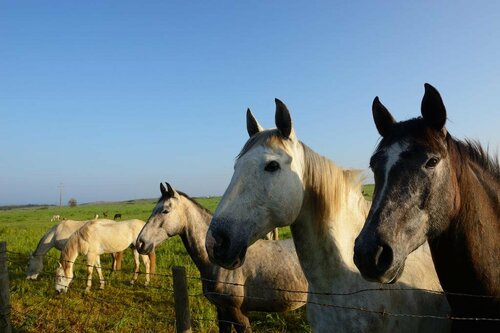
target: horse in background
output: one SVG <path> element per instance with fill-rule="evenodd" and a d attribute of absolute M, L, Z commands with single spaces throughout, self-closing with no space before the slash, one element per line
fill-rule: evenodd
<path fill-rule="evenodd" d="M 114 222 L 103 222 L 100 220 L 93 220 L 87 223 L 73 234 L 68 240 L 60 255 L 59 266 L 56 271 L 56 283 L 55 287 L 57 292 L 67 292 L 69 286 L 73 278 L 73 269 L 74 263 L 80 253 L 87 255 L 87 286 L 84 292 L 90 292 L 92 281 L 93 268 L 95 267 L 99 276 L 100 282 L 100 289 L 103 289 L 105 283 L 100 264 L 100 255 L 106 253 L 122 252 L 129 247 L 133 247 L 135 267 L 133 277 L 130 283 L 134 284 L 137 279 L 139 270 L 139 256 L 145 265 L 146 279 L 145 285 L 148 285 L 150 280 L 150 263 L 147 255 L 139 255 L 134 246 L 137 237 L 145 223 L 140 220 L 133 219 L 118 223 Z"/>
<path fill-rule="evenodd" d="M 121 213 L 117 213 L 115 214 L 113 219 L 115 220 L 120 219 L 122 218 L 122 214 Z"/>
<path fill-rule="evenodd" d="M 445 128 L 447 115 L 444 103 L 438 91 L 429 84 L 425 84 L 425 92 L 421 105 L 421 117 L 397 122 L 376 96 L 372 108 L 375 125 L 382 138 L 369 163 L 375 175 L 375 189 L 372 206 L 364 227 L 356 241 L 356 265 L 367 279 L 387 283 L 395 280 L 404 269 L 407 258 L 423 244 L 429 242 L 436 270 L 451 307 L 453 317 L 494 318 L 498 321 L 462 320 L 453 322 L 453 328 L 461 331 L 490 332 L 500 332 L 500 167 L 498 159 L 490 157 L 478 143 L 471 141 L 460 141 L 453 138 Z"/>
<path fill-rule="evenodd" d="M 211 261 L 228 269 L 235 269 L 243 264 L 251 244 L 276 227 L 290 225 L 299 261 L 309 284 L 307 316 L 313 332 L 330 332 L 334 330 L 345 332 L 446 332 L 449 328 L 449 321 L 425 316 L 448 316 L 449 308 L 445 297 L 439 293 L 441 289 L 432 261 L 428 247 L 424 247 L 412 254 L 406 268 L 399 281 L 378 292 L 369 291 L 380 288 L 379 284 L 366 281 L 359 273 L 353 261 L 354 241 L 362 227 L 370 206 L 361 193 L 361 186 L 357 172 L 342 169 L 298 140 L 293 128 L 289 111 L 281 101 L 276 100 L 276 129 L 264 130 L 255 119 L 251 112 L 247 110 L 247 128 L 250 138 L 245 144 L 236 160 L 232 179 L 213 215 L 207 235 L 206 244 L 208 254 Z M 438 293 L 414 289 L 432 289 Z"/>
<path fill-rule="evenodd" d="M 60 215 L 53 215 L 50 221 L 52 222 L 59 221 L 60 221 L 61 217 Z"/>
<path fill-rule="evenodd" d="M 250 324 L 247 316 L 249 311 L 281 312 L 295 309 L 304 305 L 307 298 L 307 282 L 300 267 L 292 239 L 279 241 L 259 240 L 248 250 L 247 259 L 244 265 L 233 271 L 227 270 L 210 262 L 205 247 L 205 238 L 212 215 L 208 210 L 182 192 L 177 192 L 167 183 L 167 188 L 160 183 L 161 195 L 148 221 L 137 238 L 136 247 L 140 253 L 147 254 L 162 242 L 179 234 L 188 253 L 200 272 L 205 297 L 217 307 L 219 326 L 219 332 L 231 332 L 232 322 L 237 332 L 250 332 Z M 295 290 L 304 292 L 290 293 L 279 289 Z"/>
<path fill-rule="evenodd" d="M 26 272 L 26 278 L 30 280 L 36 280 L 39 274 L 43 269 L 43 259 L 46 254 L 51 248 L 55 247 L 57 250 L 62 251 L 67 241 L 72 234 L 84 225 L 92 220 L 81 221 L 69 220 L 64 220 L 49 229 L 40 239 L 36 248 L 30 256 Z M 123 252 L 112 253 L 112 269 L 116 271 L 120 270 L 123 256 Z M 151 273 L 155 273 L 155 268 L 156 256 L 154 251 L 149 256 L 151 264 Z M 110 223 L 117 223 L 112 220 L 100 219 L 99 221 Z"/>

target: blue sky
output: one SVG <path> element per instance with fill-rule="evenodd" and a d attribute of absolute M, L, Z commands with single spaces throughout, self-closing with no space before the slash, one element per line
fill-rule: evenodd
<path fill-rule="evenodd" d="M 78 2 L 4 1 L 0 6 L 0 136 L 2 154 L 0 161 L 0 204 L 57 203 L 59 198 L 58 184 L 64 183 L 63 202 L 74 196 L 78 201 L 117 200 L 159 196 L 159 181 L 166 181 L 193 196 L 222 194 L 232 175 L 234 158 L 246 140 L 245 110 L 249 106 L 263 126 L 274 127 L 274 98 L 278 97 L 288 105 L 299 138 L 318 152 L 346 167 L 366 169 L 370 155 L 378 139 L 371 115 L 371 102 L 377 94 L 398 120 L 419 115 L 424 82 L 432 83 L 442 93 L 449 115 L 448 130 L 458 138 L 476 138 L 497 152 L 500 141 L 499 121 L 500 111 L 500 1 L 358 1 L 354 2 L 326 1 L 305 2 L 275 1 L 246 2 L 236 1 L 82 1 Z"/>

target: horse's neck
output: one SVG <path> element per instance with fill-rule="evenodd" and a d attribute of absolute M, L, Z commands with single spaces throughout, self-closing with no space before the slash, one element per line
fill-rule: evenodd
<path fill-rule="evenodd" d="M 206 235 L 211 218 L 209 213 L 198 207 L 189 200 L 184 197 L 184 201 L 187 208 L 185 211 L 186 223 L 184 231 L 180 235 L 184 245 L 190 256 L 202 275 L 209 274 L 214 266 L 209 260 L 205 245 L 205 241 Z"/>
<path fill-rule="evenodd" d="M 33 254 L 34 257 L 41 257 L 43 256 L 54 246 L 56 229 L 57 229 L 57 224 L 50 229 L 50 230 L 46 232 L 42 238 L 40 240 Z"/>
<path fill-rule="evenodd" d="M 78 256 L 80 250 L 79 247 L 79 242 L 78 237 L 71 237 L 68 241 L 65 247 L 61 253 L 61 263 L 63 266 L 66 273 L 68 270 L 72 272 L 74 263 L 76 260 Z"/>
<path fill-rule="evenodd" d="M 353 253 L 354 241 L 361 229 L 369 209 L 369 205 L 355 186 L 349 185 L 350 181 L 346 181 L 342 193 L 336 193 L 344 198 L 335 205 L 336 209 L 332 210 L 326 215 L 318 213 L 316 201 L 325 198 L 318 198 L 317 194 L 311 195 L 306 184 L 306 189 L 303 206 L 298 218 L 291 226 L 292 234 L 300 261 L 308 281 L 313 284 L 315 288 L 327 291 L 335 286 L 330 280 L 347 279 L 352 279 L 352 272 L 358 272 L 353 262 Z M 326 181 L 323 186 L 337 186 L 338 184 Z M 346 171 L 339 170 L 343 177 L 349 177 Z M 329 188 L 318 192 L 329 192 Z M 332 164 L 327 166 L 333 168 L 338 168 Z M 325 159 L 327 163 L 331 162 Z"/>
<path fill-rule="evenodd" d="M 458 179 L 460 202 L 457 214 L 451 219 L 448 229 L 430 242 L 436 269 L 444 289 L 450 291 L 500 295 L 500 286 L 498 282 L 500 275 L 500 267 L 497 262 L 500 257 L 500 206 L 500 184 L 490 175 L 480 170 L 478 166 L 472 163 L 464 166 L 461 174 Z M 460 279 L 455 278 L 460 275 Z"/>

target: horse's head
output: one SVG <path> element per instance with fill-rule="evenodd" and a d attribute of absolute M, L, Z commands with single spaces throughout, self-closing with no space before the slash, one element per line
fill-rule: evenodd
<path fill-rule="evenodd" d="M 55 280 L 55 288 L 58 293 L 66 293 L 71 282 L 73 278 L 73 274 L 72 269 L 69 268 L 69 265 L 63 265 L 66 263 L 60 264 L 62 263 L 58 262 L 58 268 L 56 269 Z"/>
<path fill-rule="evenodd" d="M 234 174 L 213 216 L 207 234 L 206 247 L 211 261 L 228 269 L 233 269 L 242 266 L 247 248 L 257 240 L 263 237 L 274 228 L 291 224 L 297 217 L 301 209 L 303 198 L 303 187 L 301 179 L 303 165 L 301 144 L 297 139 L 294 132 L 289 112 L 284 104 L 276 99 L 276 129 L 264 130 L 255 119 L 249 109 L 247 113 L 247 128 L 250 138 L 247 142 L 238 156 L 234 168 Z"/>
<path fill-rule="evenodd" d="M 136 247 L 139 253 L 144 254 L 148 254 L 159 244 L 170 237 L 177 235 L 182 232 L 185 225 L 185 218 L 182 217 L 182 210 L 178 208 L 181 204 L 180 195 L 166 182 L 167 187 L 160 183 L 161 196 L 146 224 L 145 224 L 136 240 Z"/>
<path fill-rule="evenodd" d="M 41 272 L 43 268 L 43 256 L 39 256 L 32 254 L 31 253 L 29 260 L 26 272 L 26 279 L 31 280 L 36 280 L 38 276 L 39 272 Z"/>
<path fill-rule="evenodd" d="M 426 84 L 421 109 L 422 117 L 398 123 L 376 97 L 373 104 L 373 115 L 376 127 L 383 138 L 370 160 L 370 166 L 373 171 L 375 180 L 375 189 L 372 206 L 362 231 L 356 240 L 354 260 L 361 273 L 366 279 L 384 283 L 395 282 L 402 273 L 407 256 L 425 242 L 427 238 L 437 234 L 446 227 L 445 214 L 453 209 L 455 199 L 453 187 L 457 185 L 453 181 L 450 155 L 447 150 L 449 136 L 444 126 L 446 121 L 446 110 L 438 91 L 430 85 Z"/>

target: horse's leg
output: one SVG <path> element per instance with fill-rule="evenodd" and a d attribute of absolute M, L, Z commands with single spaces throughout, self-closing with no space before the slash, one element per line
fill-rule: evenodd
<path fill-rule="evenodd" d="M 231 321 L 232 318 L 221 308 L 217 307 L 217 316 L 219 328 L 219 333 L 231 333 L 232 326 Z"/>
<path fill-rule="evenodd" d="M 232 322 L 235 329 L 237 333 L 250 333 L 252 332 L 249 320 L 247 316 L 238 308 L 234 307 L 231 307 L 226 309 L 229 319 L 230 317 L 229 321 Z"/>
<path fill-rule="evenodd" d="M 275 228 L 273 231 L 273 240 L 279 240 L 279 233 L 278 228 Z"/>
<path fill-rule="evenodd" d="M 156 256 L 154 248 L 148 255 L 150 262 L 150 273 L 154 274 L 155 273 L 156 263 Z"/>
<path fill-rule="evenodd" d="M 96 259 L 96 255 L 92 253 L 87 253 L 87 286 L 85 290 L 86 293 L 90 292 L 92 283 L 92 278 L 93 268 L 95 264 Z"/>
<path fill-rule="evenodd" d="M 149 285 L 150 279 L 150 260 L 148 255 L 141 255 L 141 258 L 144 264 L 146 273 L 146 277 L 145 286 Z"/>
<path fill-rule="evenodd" d="M 100 257 L 101 256 L 97 255 L 96 260 L 96 268 L 100 281 L 100 288 L 101 290 L 104 289 L 105 284 L 104 275 L 103 277 L 100 261 Z"/>
<path fill-rule="evenodd" d="M 118 271 L 122 270 L 121 269 L 123 256 L 123 251 L 119 252 L 117 252 L 113 254 L 114 261 L 113 262 L 113 270 Z"/>
<path fill-rule="evenodd" d="M 133 285 L 137 279 L 139 270 L 139 264 L 140 264 L 139 260 L 139 256 L 140 256 L 137 250 L 135 249 L 133 250 L 134 258 L 134 262 L 135 264 L 134 269 L 134 273 L 133 278 L 130 283 Z"/>

